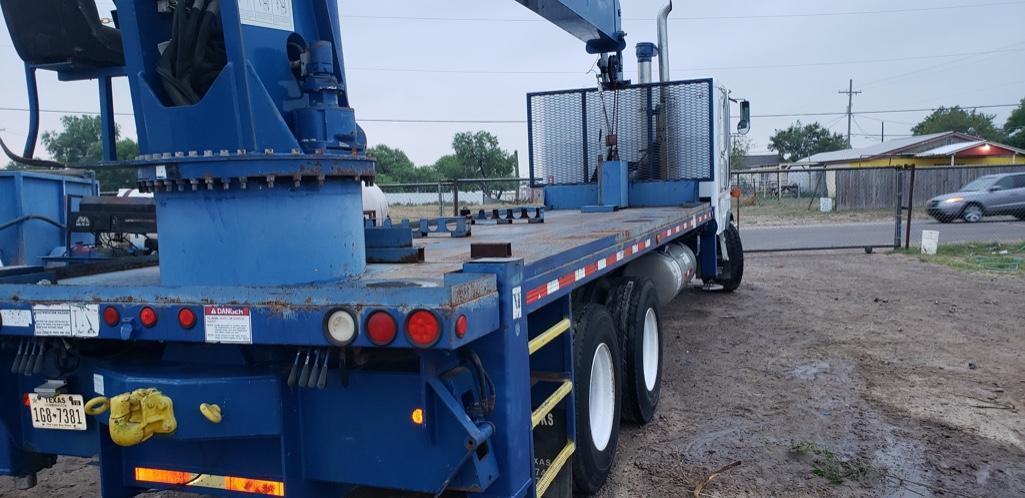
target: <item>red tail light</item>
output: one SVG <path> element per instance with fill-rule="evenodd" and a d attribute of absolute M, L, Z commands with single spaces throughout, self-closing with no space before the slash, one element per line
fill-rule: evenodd
<path fill-rule="evenodd" d="M 397 324 L 395 320 L 389 313 L 382 311 L 377 311 L 371 314 L 367 322 L 367 334 L 372 343 L 379 346 L 384 346 L 389 344 L 395 339 L 397 332 Z"/>
<path fill-rule="evenodd" d="M 437 342 L 440 336 L 440 324 L 436 316 L 431 312 L 424 310 L 419 310 L 412 313 L 407 320 L 407 333 L 408 337 L 413 344 L 418 347 L 424 348 L 432 346 Z"/>
<path fill-rule="evenodd" d="M 195 312 L 188 308 L 183 308 L 179 311 L 178 316 L 179 324 L 186 329 L 191 329 L 195 326 L 197 322 L 197 318 Z"/>
<path fill-rule="evenodd" d="M 157 321 L 157 314 L 153 308 L 149 307 L 145 307 L 140 310 L 139 315 L 140 322 L 146 327 L 150 328 L 156 325 Z"/>
<path fill-rule="evenodd" d="M 457 337 L 461 339 L 465 336 L 468 330 L 468 318 L 464 315 L 460 315 L 458 319 L 457 319 L 455 331 Z"/>
<path fill-rule="evenodd" d="M 105 323 L 109 326 L 114 327 L 119 323 L 121 319 L 119 311 L 116 308 L 107 306 L 103 312 L 103 319 Z"/>

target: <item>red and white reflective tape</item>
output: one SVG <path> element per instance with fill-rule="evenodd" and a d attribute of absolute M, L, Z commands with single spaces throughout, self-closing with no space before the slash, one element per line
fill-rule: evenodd
<path fill-rule="evenodd" d="M 618 251 L 556 279 L 527 292 L 526 303 L 529 305 L 569 287 L 576 282 L 581 281 L 622 261 L 629 257 L 652 248 L 655 244 L 651 238 L 629 246 L 622 250 Z"/>
<path fill-rule="evenodd" d="M 552 280 L 527 292 L 526 301 L 528 305 L 535 303 L 546 297 L 556 294 L 562 289 L 568 288 L 573 284 L 605 270 L 629 257 L 652 248 L 656 243 L 650 238 L 641 242 L 634 244 L 575 270 L 557 279 Z M 687 230 L 695 228 L 699 225 L 712 219 L 712 212 L 707 212 L 700 215 L 693 216 L 690 221 L 685 222 L 658 233 L 655 238 L 660 239 L 673 236 Z"/>
<path fill-rule="evenodd" d="M 708 212 L 704 214 L 693 216 L 690 221 L 685 222 L 669 228 L 663 231 L 658 234 L 659 242 L 663 239 L 672 237 L 681 233 L 687 230 L 696 228 L 699 225 L 712 219 L 712 212 Z"/>

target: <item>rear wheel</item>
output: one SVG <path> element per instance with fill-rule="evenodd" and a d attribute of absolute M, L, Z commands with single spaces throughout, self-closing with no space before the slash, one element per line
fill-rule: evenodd
<path fill-rule="evenodd" d="M 984 215 L 983 209 L 980 205 L 976 204 L 970 204 L 964 208 L 961 216 L 964 221 L 968 223 L 975 223 L 981 221 Z"/>
<path fill-rule="evenodd" d="M 608 307 L 618 327 L 623 361 L 623 418 L 643 425 L 654 419 L 660 396 L 662 365 L 662 340 L 657 292 L 653 283 L 647 279 L 625 278 L 617 284 L 609 298 Z"/>
<path fill-rule="evenodd" d="M 735 225 L 730 223 L 723 232 L 723 235 L 729 259 L 720 261 L 720 275 L 716 281 L 723 286 L 723 290 L 727 292 L 732 292 L 739 288 L 742 281 L 744 268 L 744 260 L 743 247 L 739 231 Z"/>
<path fill-rule="evenodd" d="M 615 324 L 611 315 L 605 307 L 597 304 L 584 304 L 575 314 L 574 341 L 574 385 L 576 405 L 576 417 L 577 447 L 573 457 L 573 479 L 576 492 L 588 495 L 594 494 L 600 490 L 612 469 L 618 440 L 621 404 L 621 359 Z"/>

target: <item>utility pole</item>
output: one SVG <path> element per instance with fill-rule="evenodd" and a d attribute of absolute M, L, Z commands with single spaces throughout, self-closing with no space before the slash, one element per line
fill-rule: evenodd
<path fill-rule="evenodd" d="M 881 122 L 881 142 L 885 142 L 885 122 Z"/>
<path fill-rule="evenodd" d="M 853 96 L 863 93 L 860 90 L 856 91 L 853 90 L 853 79 L 849 79 L 849 88 L 846 90 L 840 90 L 839 93 L 848 95 L 849 101 L 847 111 L 847 137 L 849 148 L 852 148 L 851 135 L 853 100 Z"/>

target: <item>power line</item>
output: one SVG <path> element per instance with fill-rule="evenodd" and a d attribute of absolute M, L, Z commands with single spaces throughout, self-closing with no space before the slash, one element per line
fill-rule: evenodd
<path fill-rule="evenodd" d="M 977 55 L 989 56 L 1020 45 L 1025 45 L 1025 40 L 1020 41 L 978 54 L 970 55 L 956 59 L 952 61 L 948 61 L 933 65 L 894 75 L 871 81 L 863 85 L 867 87 L 917 74 L 942 68 L 949 65 L 955 65 L 968 60 Z"/>
<path fill-rule="evenodd" d="M 1008 48 L 975 52 L 968 52 L 892 58 L 852 60 L 846 61 L 829 61 L 781 64 L 769 64 L 738 66 L 715 66 L 680 68 L 672 68 L 673 72 L 728 70 L 767 69 L 844 65 L 882 63 L 970 56 L 985 55 L 1001 52 L 1019 52 L 1025 50 L 1025 46 L 1018 48 Z M 541 75 L 545 74 L 576 75 L 587 74 L 587 71 L 556 71 L 534 70 L 487 70 L 465 69 L 413 68 L 369 67 L 351 66 L 346 70 L 409 73 L 466 74 L 499 75 Z M 628 74 L 637 71 L 627 70 Z"/>
<path fill-rule="evenodd" d="M 697 16 L 673 17 L 668 20 L 673 21 L 740 20 L 847 16 L 858 15 L 876 15 L 897 14 L 990 7 L 1025 4 L 1023 0 L 1007 1 L 927 7 L 879 10 L 844 11 L 779 14 L 749 15 Z M 426 16 L 396 16 L 374 15 L 342 15 L 342 19 L 358 19 L 420 21 L 463 22 L 500 22 L 523 23 L 549 22 L 541 18 L 450 17 Z M 637 22 L 652 22 L 655 18 L 624 18 L 624 21 Z"/>
<path fill-rule="evenodd" d="M 428 119 L 376 118 L 360 118 L 357 122 L 402 123 L 444 124 L 523 124 L 528 122 L 524 119 Z M 846 116 L 846 112 L 807 112 L 799 113 L 755 114 L 751 117 L 758 118 L 799 117 Z M 941 107 L 932 108 L 900 109 L 862 111 L 854 111 L 854 115 L 903 113 L 926 112 L 933 112 Z M 94 111 L 71 110 L 63 109 L 41 109 L 39 112 L 69 115 L 98 115 L 101 113 Z M 1018 107 L 1019 103 L 1012 104 L 970 105 L 959 105 L 963 109 L 977 109 Z M 28 112 L 28 108 L 18 107 L 0 107 L 0 111 L 23 112 Z M 114 112 L 118 116 L 134 116 L 134 113 L 120 112 Z"/>

